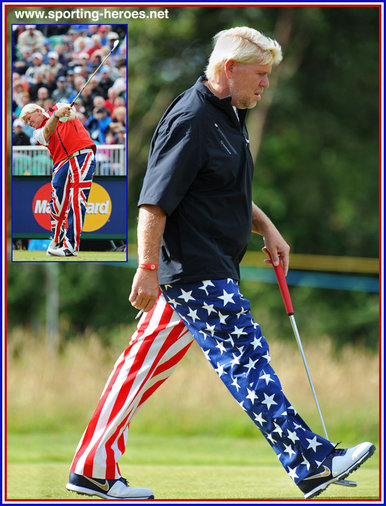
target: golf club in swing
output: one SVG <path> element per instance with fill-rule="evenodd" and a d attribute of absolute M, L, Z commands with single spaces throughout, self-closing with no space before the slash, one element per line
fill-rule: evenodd
<path fill-rule="evenodd" d="M 277 267 L 273 263 L 270 253 L 266 249 L 264 250 L 269 257 L 271 261 L 279 287 L 280 291 L 287 314 L 289 317 L 291 324 L 303 361 L 314 398 L 321 421 L 326 439 L 329 440 L 328 434 L 326 428 L 319 404 L 311 377 L 300 337 L 295 320 L 293 307 L 285 275 L 281 263 Z M 352 487 L 358 486 L 355 481 L 341 479 L 333 483 L 337 485 Z"/>
<path fill-rule="evenodd" d="M 117 48 L 119 44 L 119 40 L 116 40 L 113 45 L 113 46 L 110 51 L 102 61 L 87 81 L 73 100 L 70 105 L 72 107 L 76 102 L 84 90 L 90 82 L 95 75 L 96 75 L 98 71 L 104 64 L 110 56 L 113 51 Z"/>

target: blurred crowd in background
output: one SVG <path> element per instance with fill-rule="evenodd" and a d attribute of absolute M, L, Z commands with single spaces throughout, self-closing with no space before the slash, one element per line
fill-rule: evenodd
<path fill-rule="evenodd" d="M 96 144 L 125 144 L 126 132 L 126 59 L 127 38 L 125 25 L 14 25 L 12 51 L 12 84 L 13 146 L 36 144 L 32 136 L 33 129 L 18 118 L 23 106 L 29 103 L 36 103 L 46 110 L 60 102 L 71 103 L 85 83 L 111 49 L 115 41 L 119 39 L 119 45 L 84 90 L 74 106 L 77 114 Z"/>

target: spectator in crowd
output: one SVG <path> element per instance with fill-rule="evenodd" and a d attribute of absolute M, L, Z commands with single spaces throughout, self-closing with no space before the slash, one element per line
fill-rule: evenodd
<path fill-rule="evenodd" d="M 126 91 L 126 66 L 122 66 L 119 70 L 120 74 L 120 78 L 119 78 L 113 83 L 112 87 L 117 90 L 118 93 L 120 94 Z"/>
<path fill-rule="evenodd" d="M 20 79 L 16 81 L 15 81 L 13 85 L 13 100 L 17 105 L 21 105 L 22 103 L 22 98 L 24 94 L 27 90 L 27 87 L 25 83 Z"/>
<path fill-rule="evenodd" d="M 44 65 L 43 66 L 43 71 L 48 72 L 46 71 L 50 71 L 52 72 L 56 75 L 60 75 L 60 72 L 62 68 L 62 64 L 58 61 L 59 57 L 58 53 L 55 51 L 50 51 L 48 54 L 48 64 Z"/>
<path fill-rule="evenodd" d="M 108 89 L 114 86 L 114 82 L 113 81 L 110 77 L 110 69 L 107 65 L 103 65 L 101 69 L 101 76 L 99 84 L 99 86 L 103 91 L 103 95 L 105 99 L 108 97 Z"/>
<path fill-rule="evenodd" d="M 117 133 L 117 143 L 120 144 L 125 145 L 126 143 L 126 128 L 122 127 L 122 129 L 121 127 Z"/>
<path fill-rule="evenodd" d="M 70 87 L 73 88 L 75 87 L 74 79 L 75 77 L 73 69 L 69 68 L 68 67 L 66 74 L 67 82 Z"/>
<path fill-rule="evenodd" d="M 101 46 L 105 46 L 108 45 L 108 39 L 109 27 L 105 25 L 98 27 L 98 33 L 100 36 L 100 42 Z"/>
<path fill-rule="evenodd" d="M 114 108 L 118 107 L 122 107 L 126 108 L 126 102 L 124 98 L 120 95 L 114 100 Z M 115 89 L 114 91 L 116 91 Z"/>
<path fill-rule="evenodd" d="M 88 37 L 92 38 L 92 36 L 98 33 L 98 31 L 99 25 L 88 25 L 88 29 L 87 34 Z"/>
<path fill-rule="evenodd" d="M 14 109 L 14 112 L 17 117 L 19 115 L 24 105 L 25 105 L 30 102 L 30 94 L 28 91 L 24 91 L 19 100 L 19 102 Z"/>
<path fill-rule="evenodd" d="M 104 107 L 104 103 L 105 101 L 103 96 L 95 96 L 93 99 L 93 107 L 98 109 L 99 108 Z"/>
<path fill-rule="evenodd" d="M 58 44 L 55 46 L 55 50 L 58 55 L 58 61 L 62 66 L 62 76 L 65 71 L 67 71 L 68 65 L 68 57 L 65 55 L 69 55 L 69 53 L 65 51 L 65 46 L 62 44 Z"/>
<path fill-rule="evenodd" d="M 78 33 L 72 28 L 71 27 L 68 31 L 68 36 L 69 36 L 74 49 L 72 50 L 75 50 L 74 45 L 76 41 L 79 37 L 79 33 Z"/>
<path fill-rule="evenodd" d="M 90 39 L 87 37 L 78 37 L 74 42 L 74 49 L 73 58 L 77 59 L 81 53 L 87 52 L 88 46 L 89 48 Z"/>
<path fill-rule="evenodd" d="M 31 47 L 27 46 L 20 52 L 21 56 L 21 60 L 17 60 L 13 62 L 13 70 L 18 72 L 21 74 L 25 74 L 26 70 L 29 68 L 32 63 L 32 56 L 33 52 Z"/>
<path fill-rule="evenodd" d="M 44 105 L 44 101 L 48 99 L 49 99 L 49 93 L 48 88 L 44 87 L 40 87 L 37 94 L 37 104 L 41 106 L 42 108 Z"/>
<path fill-rule="evenodd" d="M 100 35 L 96 34 L 93 34 L 91 38 L 92 42 L 92 46 L 87 49 L 87 51 L 86 51 L 89 56 L 90 60 L 92 60 L 92 56 L 93 54 L 96 50 L 100 50 L 102 47 L 102 45 L 100 43 Z"/>
<path fill-rule="evenodd" d="M 105 101 L 103 106 L 110 111 L 110 115 L 113 112 L 116 106 L 115 101 L 119 96 L 117 90 L 113 88 L 109 88 L 108 91 L 108 97 Z"/>
<path fill-rule="evenodd" d="M 29 88 L 29 92 L 31 100 L 32 101 L 36 101 L 37 99 L 38 90 L 42 87 L 45 87 L 44 74 L 45 73 L 39 70 L 34 75 L 34 81 L 30 84 Z"/>
<path fill-rule="evenodd" d="M 89 74 L 92 68 L 92 63 L 90 62 L 90 58 L 87 52 L 82 52 L 81 54 L 80 52 L 78 59 L 78 63 L 87 74 Z"/>
<path fill-rule="evenodd" d="M 73 45 L 72 38 L 69 36 L 65 36 L 63 39 L 63 53 L 70 56 L 71 54 L 72 56 L 73 49 Z"/>
<path fill-rule="evenodd" d="M 77 65 L 73 67 L 75 79 L 77 77 L 81 77 L 85 80 L 89 79 L 88 78 L 88 72 L 87 68 L 83 67 L 82 66 L 77 64 Z"/>
<path fill-rule="evenodd" d="M 25 31 L 20 34 L 17 40 L 17 44 L 20 52 L 22 52 L 25 47 L 31 47 L 33 51 L 37 51 L 43 53 L 44 51 L 44 37 L 43 33 L 36 28 L 36 25 L 25 25 Z"/>
<path fill-rule="evenodd" d="M 110 129 L 115 133 L 118 132 L 123 126 L 125 129 L 126 123 L 126 108 L 124 107 L 117 107 L 113 112 L 112 117 L 112 121 L 110 125 Z"/>
<path fill-rule="evenodd" d="M 103 107 L 95 107 L 92 115 L 86 123 L 85 126 L 90 133 L 91 138 L 97 143 L 102 144 L 105 142 L 106 133 L 112 120 L 109 116 L 109 111 Z"/>
<path fill-rule="evenodd" d="M 53 70 L 47 70 L 44 72 L 45 78 L 45 86 L 48 90 L 49 92 L 50 97 L 56 88 L 57 90 L 57 83 L 58 75 L 53 72 L 51 71 Z"/>
<path fill-rule="evenodd" d="M 105 139 L 105 143 L 109 145 L 113 145 L 117 143 L 117 136 L 110 130 L 109 129 L 106 133 Z"/>
<path fill-rule="evenodd" d="M 93 100 L 92 89 L 88 85 L 83 91 L 81 97 L 80 96 L 81 103 L 86 111 L 92 111 L 93 107 Z"/>
<path fill-rule="evenodd" d="M 29 83 L 33 83 L 35 74 L 36 72 L 45 70 L 44 69 L 43 64 L 43 54 L 40 52 L 34 52 L 32 55 L 32 63 L 26 71 L 25 74 L 26 78 Z"/>
<path fill-rule="evenodd" d="M 61 102 L 68 102 L 68 99 L 72 92 L 73 91 L 71 87 L 67 85 L 67 80 L 64 76 L 60 76 L 57 80 L 57 89 L 53 91 L 52 95 L 52 99 L 54 103 Z"/>
<path fill-rule="evenodd" d="M 14 146 L 28 145 L 32 144 L 30 142 L 30 138 L 27 134 L 23 132 L 23 129 L 25 124 L 22 120 L 18 119 L 16 119 L 13 123 L 14 130 L 12 138 L 12 142 Z"/>
<path fill-rule="evenodd" d="M 80 76 L 76 76 L 74 80 L 74 85 L 75 89 L 74 90 L 71 94 L 68 99 L 70 103 L 71 103 L 76 96 L 78 94 L 82 87 L 85 83 L 86 82 L 84 78 Z"/>
<path fill-rule="evenodd" d="M 45 39 L 44 41 L 43 60 L 43 64 L 48 64 L 48 53 L 52 50 L 51 43 L 50 39 Z"/>
<path fill-rule="evenodd" d="M 108 45 L 110 50 L 113 46 L 116 40 L 119 40 L 119 36 L 116 32 L 112 31 L 113 32 L 109 32 L 107 37 L 108 39 Z M 115 64 L 116 62 L 119 58 L 121 54 L 121 51 L 119 46 L 114 52 L 111 57 L 111 61 Z"/>
<path fill-rule="evenodd" d="M 99 79 L 101 79 L 97 76 L 94 76 L 91 80 L 88 87 L 90 88 L 90 90 L 92 99 L 93 101 L 96 96 L 102 96 L 104 99 L 104 92 L 103 88 L 99 85 Z"/>

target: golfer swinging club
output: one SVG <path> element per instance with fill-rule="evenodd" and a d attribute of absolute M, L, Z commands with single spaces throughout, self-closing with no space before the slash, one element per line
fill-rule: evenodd
<path fill-rule="evenodd" d="M 287 473 L 307 499 L 317 496 L 331 484 L 346 477 L 373 454 L 375 447 L 367 441 L 348 449 L 338 449 L 332 442 L 313 432 L 287 399 L 271 365 L 268 344 L 259 326 L 252 318 L 250 304 L 239 291 L 239 264 L 246 250 L 251 231 L 261 235 L 274 265 L 282 264 L 285 274 L 289 264 L 289 246 L 267 216 L 253 203 L 251 194 L 253 167 L 245 121 L 246 111 L 255 106 L 268 86 L 271 70 L 282 58 L 280 45 L 252 28 L 239 27 L 219 32 L 204 76 L 172 102 L 158 124 L 151 143 L 147 170 L 139 200 L 138 245 L 139 264 L 132 286 L 130 301 L 135 308 L 144 311 L 128 347 L 117 360 L 95 412 L 80 441 L 70 471 L 68 490 L 109 499 L 145 499 L 155 497 L 151 489 L 131 488 L 121 475 L 118 462 L 126 447 L 129 425 L 135 414 L 158 387 L 168 378 L 195 339 L 223 383 L 263 435 Z"/>
<path fill-rule="evenodd" d="M 52 238 L 47 250 L 47 255 L 64 257 L 77 256 L 80 244 L 80 237 L 84 222 L 88 197 L 90 192 L 95 166 L 95 159 L 96 147 L 93 141 L 69 104 L 58 104 L 46 111 L 37 104 L 28 104 L 24 106 L 19 117 L 36 130 L 32 134 L 40 145 L 46 146 L 49 150 L 54 164 L 51 184 L 52 190 L 51 194 L 50 207 Z M 67 218 L 68 228 L 63 227 Z"/>

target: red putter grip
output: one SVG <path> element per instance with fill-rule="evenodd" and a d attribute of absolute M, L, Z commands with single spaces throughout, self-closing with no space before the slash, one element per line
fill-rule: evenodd
<path fill-rule="evenodd" d="M 281 294 L 283 301 L 284 305 L 288 315 L 294 314 L 292 303 L 288 287 L 284 273 L 281 263 L 277 266 L 272 263 Z M 272 262 L 271 256 L 269 252 L 267 253 Z"/>

